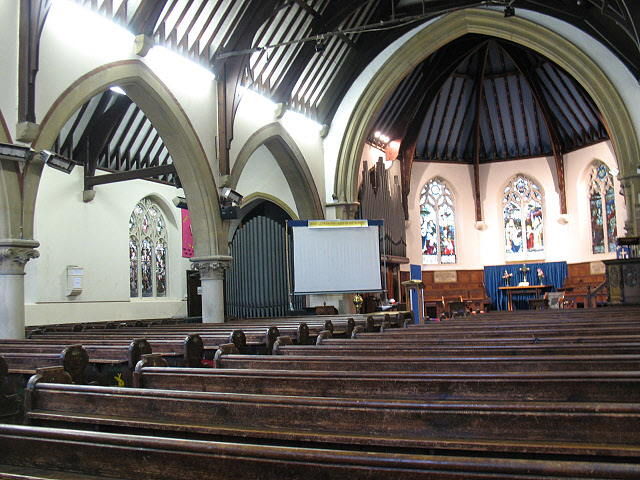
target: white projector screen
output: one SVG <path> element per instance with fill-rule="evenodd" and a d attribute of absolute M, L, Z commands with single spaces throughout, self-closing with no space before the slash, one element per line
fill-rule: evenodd
<path fill-rule="evenodd" d="M 353 220 L 355 221 L 297 221 L 289 222 L 293 235 L 293 252 L 294 294 L 372 292 L 381 290 L 381 278 L 379 238 L 379 228 L 383 221 Z"/>

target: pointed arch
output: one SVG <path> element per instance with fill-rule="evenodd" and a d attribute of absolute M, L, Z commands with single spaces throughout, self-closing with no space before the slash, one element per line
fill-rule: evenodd
<path fill-rule="evenodd" d="M 449 183 L 439 175 L 428 180 L 421 189 L 419 202 L 420 210 L 423 264 L 452 264 L 457 263 L 456 214 L 456 206 L 455 195 Z"/>
<path fill-rule="evenodd" d="M 20 173 L 16 163 L 9 161 L 0 161 L 0 239 L 21 238 L 21 204 Z M 0 110 L 0 143 L 12 143 L 11 135 L 4 116 Z"/>
<path fill-rule="evenodd" d="M 196 255 L 202 257 L 226 253 L 227 245 L 220 216 L 219 197 L 214 176 L 205 151 L 189 118 L 177 100 L 152 70 L 139 60 L 133 59 L 104 65 L 87 73 L 67 88 L 52 106 L 43 119 L 40 132 L 33 144 L 35 149 L 47 149 L 53 144 L 58 134 L 70 116 L 87 101 L 98 93 L 111 86 L 118 85 L 124 89 L 129 97 L 140 107 L 159 133 L 170 153 L 183 186 L 189 205 L 190 213 L 194 221 L 192 225 Z M 42 166 L 41 162 L 32 162 L 25 180 L 25 228 L 32 236 L 33 230 L 33 213 Z"/>
<path fill-rule="evenodd" d="M 293 194 L 300 219 L 318 219 L 325 218 L 318 190 L 308 165 L 301 152 L 293 139 L 282 125 L 276 122 L 259 129 L 246 141 L 238 155 L 233 167 L 228 183 L 231 188 L 235 188 L 249 159 L 257 148 L 263 145 L 269 150 L 281 169 Z"/>
<path fill-rule="evenodd" d="M 507 39 L 529 48 L 552 60 L 574 77 L 585 89 L 593 99 L 601 112 L 615 150 L 622 175 L 626 177 L 635 173 L 636 161 L 640 156 L 640 147 L 632 119 L 622 98 L 604 72 L 588 54 L 565 38 L 543 26 L 517 16 L 505 19 L 502 12 L 485 9 L 463 9 L 443 16 L 416 34 L 397 50 L 373 76 L 358 99 L 352 111 L 339 150 L 335 178 L 334 194 L 342 202 L 355 202 L 357 197 L 359 165 L 363 147 L 375 116 L 392 90 L 410 71 L 431 54 L 453 40 L 465 34 L 475 33 Z M 626 192 L 630 218 L 635 219 L 634 192 L 631 187 Z M 634 232 L 637 225 L 630 225 Z"/>
<path fill-rule="evenodd" d="M 528 175 L 519 173 L 509 179 L 502 189 L 501 207 L 504 231 L 505 261 L 520 261 L 541 260 L 545 258 L 544 221 L 544 193 L 539 182 Z"/>

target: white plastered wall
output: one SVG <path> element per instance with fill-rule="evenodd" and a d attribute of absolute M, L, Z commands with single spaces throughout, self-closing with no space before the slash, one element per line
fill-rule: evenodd
<path fill-rule="evenodd" d="M 146 318 L 163 318 L 186 314 L 186 270 L 192 268 L 191 262 L 181 257 L 181 213 L 172 203 L 173 198 L 184 193 L 172 186 L 140 180 L 97 186 L 95 199 L 89 203 L 82 202 L 83 168 L 78 166 L 69 176 L 45 167 L 36 201 L 34 238 L 40 242 L 40 257 L 27 263 L 25 282 L 25 312 L 27 325 Z M 215 162 L 215 138 L 217 130 L 216 89 L 213 76 L 199 76 L 180 58 L 162 57 L 155 48 L 143 60 L 134 54 L 133 34 L 111 33 L 106 43 L 97 35 L 99 28 L 84 29 L 85 22 L 74 22 L 64 29 L 56 27 L 55 9 L 59 2 L 54 2 L 43 32 L 40 45 L 40 67 L 36 82 L 36 121 L 41 121 L 63 92 L 93 70 L 126 60 L 136 59 L 144 62 L 167 88 L 185 113 L 196 132 L 210 162 Z M 169 232 L 168 283 L 167 297 L 163 299 L 129 299 L 128 220 L 135 203 L 149 194 L 163 207 Z M 84 269 L 82 293 L 75 298 L 66 297 L 66 265 L 76 265 Z M 0 95 L 0 106 L 9 105 L 8 112 L 3 112 L 11 129 L 15 126 L 15 95 L 18 89 L 15 77 Z M 15 30 L 9 44 L 16 44 L 15 59 L 11 60 L 7 73 L 12 74 L 12 66 L 17 67 L 17 7 L 13 17 L 0 17 Z M 0 8 L 4 9 L 15 2 L 1 2 Z M 2 37 L 10 34 L 0 28 Z M 8 81 L 3 71 L 2 82 Z M 2 55 L 13 53 L 3 49 Z"/>
<path fill-rule="evenodd" d="M 275 118 L 275 104 L 253 92 L 247 91 L 243 96 L 237 111 L 234 124 L 234 136 L 230 149 L 231 169 L 240 151 L 250 137 L 263 127 L 278 121 L 291 137 L 300 151 L 309 168 L 321 199 L 324 198 L 323 142 L 320 136 L 320 125 L 292 112 L 286 112 L 282 119 Z M 273 157 L 264 147 L 259 147 L 242 170 L 238 183 L 238 191 L 246 197 L 256 193 L 268 193 L 278 198 L 289 207 L 291 211 L 298 213 L 291 189 Z M 269 177 L 277 181 L 276 185 L 268 185 L 266 181 Z"/>
<path fill-rule="evenodd" d="M 37 77 L 36 98 L 37 118 L 41 120 L 58 97 L 71 85 L 92 70 L 112 63 L 130 59 L 136 59 L 144 62 L 167 87 L 188 116 L 209 158 L 211 165 L 215 164 L 215 138 L 217 130 L 216 85 L 213 77 L 204 80 L 188 63 L 175 63 L 180 60 L 176 57 L 162 55 L 162 49 L 154 47 L 145 58 L 136 56 L 134 50 L 134 36 L 119 27 L 105 26 L 108 31 L 107 43 L 101 28 L 91 28 L 91 24 L 87 22 L 88 28 L 83 28 L 82 22 L 74 22 L 71 16 L 69 25 L 57 28 L 56 6 L 63 2 L 53 2 L 42 36 L 40 46 L 40 63 Z M 74 4 L 72 10 L 80 8 L 83 15 L 98 16 Z M 108 21 L 100 17 L 99 23 Z"/>
<path fill-rule="evenodd" d="M 172 200 L 176 195 L 183 195 L 182 191 L 171 186 L 140 180 L 96 186 L 96 199 L 89 203 L 82 202 L 83 173 L 81 168 L 76 168 L 70 176 L 48 168 L 44 171 L 36 207 L 35 233 L 40 242 L 40 258 L 27 264 L 25 283 L 26 325 L 148 318 L 164 318 L 186 314 L 186 270 L 190 268 L 190 262 L 182 257 L 181 218 L 180 210 L 173 205 Z M 167 297 L 160 299 L 129 299 L 128 221 L 136 202 L 149 195 L 163 209 L 168 233 L 168 257 L 167 261 L 168 287 Z M 83 286 L 81 295 L 67 297 L 67 268 L 70 264 L 83 268 Z"/>
<path fill-rule="evenodd" d="M 504 237 L 501 201 L 505 184 L 517 174 L 524 174 L 536 182 L 544 196 L 544 233 L 546 257 L 546 262 L 563 261 L 574 263 L 615 258 L 615 253 L 591 254 L 589 211 L 585 173 L 594 160 L 602 160 L 611 170 L 618 168 L 608 141 L 565 155 L 565 182 L 569 223 L 563 224 L 558 221 L 561 217 L 559 198 L 555 180 L 555 163 L 552 157 L 493 163 L 480 166 L 480 197 L 486 229 L 480 230 L 475 229 L 475 210 L 472 166 L 414 162 L 409 203 L 410 226 L 407 231 L 407 254 L 412 264 L 422 264 L 421 249 L 419 197 L 422 188 L 432 177 L 440 176 L 452 187 L 456 201 L 456 221 L 458 252 L 458 263 L 454 265 L 423 266 L 424 270 L 480 269 L 488 265 L 505 264 Z M 619 235 L 625 235 L 621 227 L 626 219 L 626 209 L 618 180 L 614 179 L 616 195 L 617 222 Z"/>
<path fill-rule="evenodd" d="M 275 197 L 285 204 L 295 210 L 295 202 L 290 188 L 284 175 L 270 151 L 263 145 L 256 149 L 247 162 L 244 170 L 247 174 L 241 176 L 236 189 L 245 196 L 249 194 L 256 193 L 266 194 Z"/>

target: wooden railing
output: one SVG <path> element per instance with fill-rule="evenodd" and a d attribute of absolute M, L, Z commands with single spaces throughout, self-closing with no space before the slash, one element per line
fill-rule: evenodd
<path fill-rule="evenodd" d="M 607 284 L 606 280 L 597 286 L 592 290 L 590 286 L 588 286 L 585 308 L 595 308 L 599 306 L 606 306 L 608 303 L 608 293 L 606 290 L 606 284 Z"/>

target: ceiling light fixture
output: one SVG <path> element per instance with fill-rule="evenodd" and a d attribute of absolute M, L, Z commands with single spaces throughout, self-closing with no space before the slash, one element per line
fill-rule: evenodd
<path fill-rule="evenodd" d="M 40 153 L 41 158 L 45 164 L 55 169 L 65 173 L 70 174 L 75 166 L 75 162 L 65 157 L 50 151 L 44 150 Z"/>

